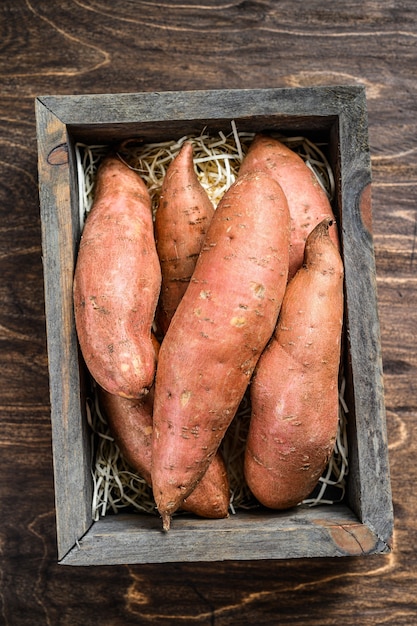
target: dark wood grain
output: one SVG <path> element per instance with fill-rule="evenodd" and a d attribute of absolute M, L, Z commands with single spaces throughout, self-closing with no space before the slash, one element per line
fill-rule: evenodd
<path fill-rule="evenodd" d="M 106 626 L 138 624 L 277 624 L 412 625 L 417 616 L 416 497 L 417 330 L 416 283 L 417 118 L 415 101 L 417 19 L 414 2 L 389 3 L 348 1 L 298 3 L 265 1 L 241 2 L 131 2 L 127 0 L 69 0 L 57 3 L 46 0 L 3 0 L 0 9 L 0 108 L 0 193 L 1 333 L 0 434 L 1 456 L 0 495 L 2 518 L 0 525 L 0 622 L 8 626 L 47 625 L 82 625 L 99 622 Z M 65 567 L 57 565 L 47 352 L 46 348 L 34 98 L 44 94 L 108 93 L 218 88 L 315 86 L 330 84 L 364 84 L 367 92 L 369 132 L 373 174 L 373 224 L 391 472 L 395 517 L 394 550 L 390 555 L 329 559 L 130 566 Z"/>

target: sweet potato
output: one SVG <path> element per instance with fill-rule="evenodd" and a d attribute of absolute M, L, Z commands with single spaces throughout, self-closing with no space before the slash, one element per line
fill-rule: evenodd
<path fill-rule="evenodd" d="M 161 272 L 154 239 L 150 196 L 145 184 L 136 172 L 132 170 L 115 156 L 110 155 L 103 160 L 98 170 L 93 207 L 87 217 L 80 242 L 75 272 L 73 289 L 76 330 L 84 360 L 93 378 L 108 392 L 131 398 L 139 398 L 148 391 L 153 382 L 156 363 L 151 331 L 161 283 Z"/>
<path fill-rule="evenodd" d="M 151 443 L 153 422 L 152 418 L 153 404 L 153 387 L 147 395 L 140 399 L 130 399 L 110 394 L 101 388 L 99 392 L 100 403 L 105 412 L 110 430 L 125 460 L 140 477 L 151 487 Z M 181 509 L 195 514 L 201 517 L 217 519 L 227 517 L 230 498 L 229 484 L 225 464 L 220 452 L 217 452 L 204 475 L 193 491 L 182 504 Z"/>
<path fill-rule="evenodd" d="M 193 165 L 193 148 L 191 143 L 185 142 L 168 168 L 163 182 L 155 219 L 155 231 L 156 243 L 162 271 L 162 284 L 156 319 L 160 330 L 165 335 L 171 319 L 188 285 L 209 224 L 214 212 L 214 208 L 205 190 L 199 181 Z"/>
<path fill-rule="evenodd" d="M 291 221 L 290 257 L 288 279 L 292 278 L 303 262 L 305 243 L 308 235 L 318 223 L 328 216 L 334 218 L 333 212 L 328 197 L 312 171 L 298 154 L 276 139 L 263 134 L 257 134 L 250 146 L 239 169 L 239 175 L 243 175 L 249 171 L 263 169 L 273 176 L 281 186 L 287 198 Z M 335 228 L 331 235 L 335 245 L 339 246 L 337 232 Z"/>
<path fill-rule="evenodd" d="M 343 267 L 340 255 L 329 236 L 331 218 L 327 218 L 314 228 L 307 240 L 304 265 L 287 286 L 274 336 L 257 363 L 251 386 L 252 411 L 245 453 L 245 473 L 246 481 L 253 494 L 263 505 L 275 509 L 286 509 L 299 503 L 313 490 L 326 466 L 333 450 L 338 424 L 338 377 L 340 361 L 343 312 Z"/>
<path fill-rule="evenodd" d="M 136 473 L 144 479 L 147 484 L 151 486 L 151 473 L 152 457 L 151 446 L 153 423 L 153 413 L 154 385 L 147 394 L 139 399 L 126 398 L 109 393 L 102 388 L 98 387 L 99 402 L 105 413 L 110 431 L 124 458 Z M 225 464 L 219 451 L 213 459 L 201 480 L 180 508 L 204 518 L 223 518 L 228 516 L 230 496 L 229 484 Z M 153 334 L 154 346 L 159 353 L 159 344 Z"/>
<path fill-rule="evenodd" d="M 261 172 L 242 177 L 228 189 L 215 211 L 190 283 L 175 313 L 161 346 L 155 386 L 152 474 L 153 494 L 166 531 L 170 526 L 170 517 L 195 486 L 215 454 L 244 394 L 257 360 L 273 332 L 287 281 L 289 246 L 289 215 L 287 202 L 280 186 L 266 174 Z"/>

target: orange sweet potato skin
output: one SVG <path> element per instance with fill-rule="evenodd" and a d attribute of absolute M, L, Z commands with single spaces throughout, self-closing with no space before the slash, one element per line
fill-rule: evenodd
<path fill-rule="evenodd" d="M 147 392 L 153 382 L 155 370 L 155 353 L 151 336 L 151 330 L 160 289 L 161 273 L 154 239 L 150 197 L 145 184 L 138 175 L 116 157 L 107 156 L 98 169 L 94 204 L 86 220 L 79 247 L 73 285 L 75 321 L 80 347 L 87 367 L 97 383 L 111 393 L 133 398 L 140 397 Z"/>
<path fill-rule="evenodd" d="M 110 431 L 126 462 L 150 485 L 151 481 L 151 447 L 152 425 L 153 390 L 141 398 L 133 399 L 111 394 L 102 388 L 98 388 L 99 405 L 105 413 Z"/>
<path fill-rule="evenodd" d="M 153 424 L 153 387 L 147 395 L 140 399 L 132 399 L 110 394 L 100 387 L 99 392 L 100 404 L 105 413 L 110 430 L 124 458 L 136 473 L 143 478 L 148 485 L 152 485 L 151 473 L 152 457 L 152 448 L 151 444 Z M 217 519 L 228 517 L 230 493 L 227 471 L 221 455 L 218 451 L 201 480 L 181 507 L 184 511 L 191 512 L 201 517 Z"/>
<path fill-rule="evenodd" d="M 287 198 L 291 219 L 290 259 L 289 266 L 288 281 L 292 278 L 303 262 L 305 243 L 308 235 L 318 223 L 326 217 L 334 217 L 330 203 L 326 194 L 318 182 L 316 177 L 300 156 L 281 142 L 274 138 L 263 134 L 257 134 L 250 146 L 239 170 L 239 176 L 249 171 L 262 169 L 268 172 L 281 186 Z M 334 228 L 331 235 L 335 245 L 339 246 L 337 230 Z"/>
<path fill-rule="evenodd" d="M 330 220 L 326 219 L 313 230 L 307 241 L 305 263 L 287 287 L 274 336 L 258 362 L 251 386 L 252 412 L 245 454 L 245 478 L 253 494 L 265 506 L 276 509 L 285 509 L 300 503 L 313 490 L 326 466 L 333 450 L 338 424 L 338 377 L 340 361 L 343 312 L 343 268 L 340 256 L 328 234 Z"/>
<path fill-rule="evenodd" d="M 161 346 L 155 390 L 152 481 L 155 500 L 163 520 L 164 528 L 168 530 L 170 516 L 181 504 L 204 473 L 237 409 L 259 357 L 274 330 L 287 279 L 289 246 L 289 215 L 287 203 L 281 187 L 266 174 L 261 172 L 241 177 L 222 198 L 213 217 L 191 280 L 173 318 Z"/>
<path fill-rule="evenodd" d="M 168 168 L 163 182 L 155 220 L 155 231 L 156 243 L 162 271 L 162 284 L 156 319 L 161 333 L 165 334 L 174 313 L 188 285 L 206 233 L 214 212 L 214 208 L 205 190 L 201 185 L 193 167 L 193 148 L 191 143 L 185 142 Z"/>

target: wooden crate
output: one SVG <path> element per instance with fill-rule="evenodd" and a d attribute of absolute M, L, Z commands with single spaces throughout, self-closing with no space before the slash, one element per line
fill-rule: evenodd
<path fill-rule="evenodd" d="M 36 98 L 41 213 L 56 504 L 56 515 L 59 563 L 73 565 L 164 562 L 276 559 L 343 556 L 385 553 L 391 549 L 393 526 L 373 248 L 371 229 L 370 183 L 371 179 L 365 92 L 360 86 L 287 89 L 223 90 L 67 96 L 45 96 Z M 140 135 L 147 141 L 160 141 L 208 132 L 229 131 L 232 119 L 242 131 L 278 131 L 322 139 L 329 144 L 329 158 L 335 175 L 337 192 L 334 209 L 339 223 L 345 269 L 346 335 L 345 369 L 347 384 L 345 399 L 348 409 L 349 470 L 345 500 L 339 505 L 301 506 L 286 512 L 261 511 L 241 512 L 224 520 L 208 520 L 178 516 L 169 533 L 162 532 L 159 516 L 132 514 L 108 515 L 94 523 L 91 511 L 92 486 L 90 436 L 85 415 L 84 370 L 79 356 L 72 305 L 72 280 L 80 232 L 75 143 L 107 143 Z"/>

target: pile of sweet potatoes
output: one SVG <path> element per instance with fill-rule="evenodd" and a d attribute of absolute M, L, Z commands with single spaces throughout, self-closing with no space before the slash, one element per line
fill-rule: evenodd
<path fill-rule="evenodd" d="M 214 209 L 194 170 L 192 144 L 185 142 L 166 172 L 154 221 L 149 192 L 140 176 L 112 152 L 103 161 L 98 169 L 94 204 L 87 217 L 80 244 L 74 278 L 74 304 L 76 328 L 85 363 L 100 392 L 101 401 L 113 435 L 127 461 L 152 487 L 155 503 L 166 531 L 173 515 L 179 508 L 213 519 L 229 515 L 229 484 L 221 444 L 245 393 L 249 388 L 252 409 L 244 461 L 245 481 L 260 504 L 276 510 L 296 506 L 312 492 L 332 453 L 338 425 L 338 385 L 343 317 L 343 268 L 336 225 L 329 199 L 314 174 L 296 153 L 270 135 L 256 135 L 243 159 L 237 177 Z"/>

